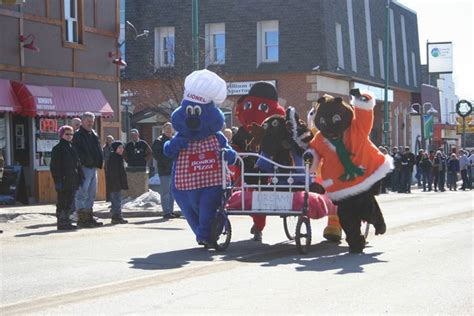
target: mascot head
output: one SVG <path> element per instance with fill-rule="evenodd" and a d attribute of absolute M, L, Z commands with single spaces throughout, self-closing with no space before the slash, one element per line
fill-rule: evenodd
<path fill-rule="evenodd" d="M 188 139 L 193 140 L 201 140 L 221 130 L 224 123 L 224 115 L 221 110 L 217 108 L 216 104 L 220 104 L 225 101 L 227 94 L 227 89 L 225 81 L 216 74 L 205 69 L 203 70 L 195 71 L 186 77 L 184 85 L 184 97 L 179 107 L 171 114 L 171 119 L 174 129 Z"/>
<path fill-rule="evenodd" d="M 352 106 L 344 101 L 339 97 L 334 97 L 329 95 L 325 95 L 319 99 L 315 107 L 315 112 L 314 123 L 316 127 L 326 139 L 333 140 L 340 139 L 343 135 L 344 132 L 350 125 L 354 116 L 354 112 Z"/>
<path fill-rule="evenodd" d="M 285 109 L 278 103 L 278 96 L 275 87 L 269 83 L 265 82 L 259 82 L 254 84 L 247 95 L 239 99 L 236 109 L 236 114 L 239 121 L 246 130 L 250 132 L 253 123 L 261 125 L 265 119 L 275 114 L 285 116 Z"/>

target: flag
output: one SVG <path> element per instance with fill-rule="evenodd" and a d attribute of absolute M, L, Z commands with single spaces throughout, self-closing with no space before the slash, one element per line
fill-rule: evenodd
<path fill-rule="evenodd" d="M 433 116 L 430 114 L 425 114 L 424 117 L 424 135 L 425 139 L 428 139 L 433 137 Z"/>

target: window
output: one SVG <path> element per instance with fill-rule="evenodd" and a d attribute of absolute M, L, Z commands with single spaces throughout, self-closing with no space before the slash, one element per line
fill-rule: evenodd
<path fill-rule="evenodd" d="M 411 52 L 412 68 L 413 78 L 414 86 L 417 87 L 417 78 L 416 69 L 416 65 L 415 60 L 416 62 L 416 57 L 414 52 Z"/>
<path fill-rule="evenodd" d="M 77 43 L 81 43 L 80 30 L 80 16 L 79 11 L 80 7 L 78 4 L 78 0 L 64 0 L 64 6 L 65 28 L 65 38 L 67 42 Z"/>
<path fill-rule="evenodd" d="M 125 34 L 126 30 L 125 26 L 126 24 L 125 16 L 125 0 L 120 0 L 120 26 L 119 43 L 123 43 L 122 44 L 120 48 L 121 52 L 121 56 L 124 60 L 125 58 Z"/>
<path fill-rule="evenodd" d="M 206 53 L 205 51 L 206 59 L 206 65 L 213 64 L 225 64 L 225 23 L 213 23 L 211 24 L 205 24 L 206 40 Z"/>
<path fill-rule="evenodd" d="M 336 24 L 336 40 L 337 50 L 338 66 L 339 68 L 344 69 L 344 62 L 343 45 L 342 32 L 342 28 L 341 24 L 337 23 Z"/>
<path fill-rule="evenodd" d="M 410 85 L 409 67 L 408 58 L 407 45 L 406 32 L 405 23 L 405 19 L 403 15 L 401 15 L 401 19 L 402 37 L 403 57 L 404 65 L 405 77 L 405 81 L 406 85 Z"/>
<path fill-rule="evenodd" d="M 175 27 L 156 27 L 155 30 L 155 67 L 173 67 L 175 63 Z"/>
<path fill-rule="evenodd" d="M 384 54 L 384 50 L 383 41 L 380 39 L 378 39 L 378 45 L 379 59 L 380 75 L 381 79 L 385 79 L 385 71 Z"/>
<path fill-rule="evenodd" d="M 278 21 L 262 21 L 257 23 L 257 64 L 264 62 L 279 62 L 279 25 Z"/>

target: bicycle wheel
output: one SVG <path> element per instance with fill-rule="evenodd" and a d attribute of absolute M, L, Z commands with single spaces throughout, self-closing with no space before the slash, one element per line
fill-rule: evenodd
<path fill-rule="evenodd" d="M 295 243 L 296 241 L 297 250 L 302 254 L 307 254 L 311 245 L 311 241 L 312 237 L 311 228 L 310 222 L 308 218 L 304 216 L 300 216 L 297 223 L 296 228 Z"/>
<path fill-rule="evenodd" d="M 298 217 L 294 216 L 283 216 L 283 220 L 284 230 L 286 235 L 289 240 L 294 240 L 295 238 L 296 226 Z"/>
<path fill-rule="evenodd" d="M 227 215 L 223 212 L 219 211 L 216 215 L 212 225 L 211 232 L 212 240 L 214 241 L 212 246 L 218 251 L 223 251 L 227 248 L 230 243 L 232 233 L 231 224 L 229 220 Z"/>

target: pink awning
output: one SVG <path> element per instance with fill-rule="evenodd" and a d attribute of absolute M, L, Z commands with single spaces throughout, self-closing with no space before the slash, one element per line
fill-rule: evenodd
<path fill-rule="evenodd" d="M 109 117 L 113 117 L 113 110 L 103 94 L 101 90 L 81 88 L 52 86 L 39 86 L 26 84 L 14 81 L 12 84 L 13 89 L 18 97 L 22 107 L 21 114 L 29 116 L 79 116 L 87 112 L 91 112 L 98 116 Z"/>
<path fill-rule="evenodd" d="M 21 106 L 11 86 L 10 81 L 11 80 L 4 79 L 0 79 L 0 112 L 20 112 L 21 110 Z"/>

